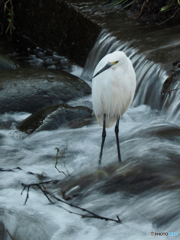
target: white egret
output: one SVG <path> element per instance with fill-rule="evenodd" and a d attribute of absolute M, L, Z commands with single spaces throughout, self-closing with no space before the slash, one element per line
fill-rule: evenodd
<path fill-rule="evenodd" d="M 136 86 L 136 77 L 134 69 L 130 59 L 126 55 L 123 51 L 116 51 L 114 53 L 108 54 L 100 60 L 98 64 L 95 69 L 94 74 L 92 81 L 92 95 L 93 109 L 97 119 L 100 125 L 103 126 L 101 148 L 99 158 L 99 164 L 101 164 L 102 155 L 106 134 L 106 128 L 109 128 L 116 122 L 115 128 L 116 142 L 117 143 L 118 159 L 121 163 L 121 158 L 119 142 L 118 134 L 119 130 L 119 121 L 121 117 L 124 113 L 129 107 L 133 100 L 135 92 Z"/>

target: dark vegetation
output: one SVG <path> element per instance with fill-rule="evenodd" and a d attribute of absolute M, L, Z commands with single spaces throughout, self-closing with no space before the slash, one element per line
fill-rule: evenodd
<path fill-rule="evenodd" d="M 13 3 L 12 1 L 14 0 L 0 0 L 0 33 L 2 38 L 5 35 L 10 40 L 12 36 L 12 32 L 14 28 L 14 16 Z"/>
<path fill-rule="evenodd" d="M 129 17 L 142 20 L 143 21 L 149 22 L 164 23 L 173 19 L 179 19 L 180 17 L 180 0 L 160 0 L 156 1 L 152 0 L 107 0 L 109 1 L 105 1 L 105 4 L 110 7 L 117 6 L 115 5 L 121 4 L 121 5 L 127 12 L 129 16 Z M 14 24 L 14 20 L 15 16 L 14 12 L 14 8 L 18 3 L 18 1 L 14 0 L 0 0 L 0 32 L 1 40 L 4 36 L 10 40 L 11 39 L 13 30 L 15 29 Z"/>
<path fill-rule="evenodd" d="M 180 0 L 160 0 L 156 1 L 152 0 L 110 0 L 105 3 L 110 6 L 121 4 L 124 9 L 129 11 L 128 12 L 129 17 L 139 19 L 143 21 L 149 22 L 164 23 L 173 19 L 179 19 L 180 17 Z"/>

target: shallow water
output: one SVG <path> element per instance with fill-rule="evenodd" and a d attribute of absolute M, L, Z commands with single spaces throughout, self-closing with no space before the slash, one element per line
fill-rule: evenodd
<path fill-rule="evenodd" d="M 65 173 L 78 178 L 96 171 L 98 167 L 98 159 L 101 137 L 101 129 L 94 118 L 89 126 L 75 129 L 65 128 L 52 131 L 44 131 L 28 135 L 19 132 L 16 128 L 16 123 L 27 117 L 29 113 L 14 113 L 1 115 L 1 121 L 11 122 L 11 129 L 0 129 L 1 168 L 14 170 L 1 172 L 0 196 L 1 206 L 1 219 L 12 236 L 16 239 L 84 239 L 84 236 L 88 239 L 149 239 L 151 232 L 179 232 L 179 192 L 178 188 L 179 184 L 178 170 L 179 162 L 179 134 L 171 134 L 172 129 L 179 132 L 179 126 L 168 121 L 166 115 L 141 103 L 138 107 L 132 107 L 124 114 L 120 123 L 120 141 L 123 163 L 122 167 L 118 164 L 114 132 L 114 128 L 108 129 L 103 157 L 102 166 L 117 166 L 117 172 L 126 169 L 127 173 L 130 169 L 136 168 L 131 177 L 127 174 L 128 184 L 122 189 L 123 181 L 118 189 L 106 190 L 106 182 L 117 175 L 116 171 L 105 179 L 105 186 L 102 182 L 96 182 L 90 186 L 86 186 L 80 191 L 81 195 L 71 201 L 79 205 L 105 217 L 115 218 L 119 216 L 123 224 L 94 219 L 83 218 L 69 213 L 55 205 L 51 205 L 45 197 L 36 189 L 31 189 L 27 204 L 23 206 L 26 196 L 26 192 L 21 195 L 22 188 L 21 183 L 30 183 L 39 182 L 37 174 L 46 176 L 50 179 L 60 180 L 66 177 L 55 169 L 56 147 L 60 150 L 58 168 Z M 145 184 L 145 188 L 139 192 L 129 178 L 136 179 L 138 170 L 141 177 L 144 167 L 148 168 L 147 174 L 157 174 L 162 181 L 157 184 L 149 182 L 151 186 Z M 91 99 L 85 98 L 70 104 L 75 105 L 83 102 L 91 101 Z M 57 204 L 69 210 L 79 212 L 68 206 Z M 57 188 L 54 193 L 58 194 L 59 190 Z M 33 176 L 27 172 L 34 172 Z M 163 235 L 160 239 L 167 239 Z M 19 167 L 23 170 L 14 169 Z"/>

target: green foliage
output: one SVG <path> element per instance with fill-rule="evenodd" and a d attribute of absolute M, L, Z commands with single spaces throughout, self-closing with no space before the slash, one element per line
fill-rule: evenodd
<path fill-rule="evenodd" d="M 159 19 L 159 17 L 160 13 L 165 12 L 171 11 L 172 15 L 172 16 L 168 18 L 164 21 L 159 24 L 162 24 L 168 21 L 173 18 L 180 9 L 180 0 L 169 0 L 165 6 L 161 7 L 159 7 L 159 13 L 157 15 Z M 137 1 L 134 0 L 117 0 L 109 4 L 110 1 L 106 2 L 106 5 L 109 6 L 115 6 L 119 4 L 120 4 L 124 7 L 122 8 L 127 8 L 131 6 L 131 5 Z M 134 17 L 139 18 L 142 14 L 144 12 L 146 5 L 147 7 L 149 3 L 153 3 L 149 0 L 144 0 L 143 4 L 142 2 L 141 11 L 137 14 L 133 15 Z M 152 10 L 152 13 L 150 13 L 150 12 L 149 10 L 150 15 L 151 14 L 154 14 Z M 151 7 L 154 4 L 150 4 Z"/>
<path fill-rule="evenodd" d="M 166 6 L 162 7 L 160 11 L 162 12 L 163 11 L 167 11 L 168 10 L 172 7 L 176 5 L 177 2 L 180 6 L 180 0 L 175 1 L 177 0 L 170 0 Z"/>
<path fill-rule="evenodd" d="M 8 1 L 4 2 L 4 13 L 5 19 L 8 23 L 5 33 L 8 39 L 11 40 L 12 36 L 12 32 L 14 28 L 15 30 L 14 23 L 14 12 L 13 7 L 12 0 L 6 0 Z"/>
<path fill-rule="evenodd" d="M 173 18 L 180 9 L 180 0 L 170 0 L 167 5 L 161 8 L 160 11 L 160 12 L 164 12 L 169 10 L 172 9 L 174 10 L 174 14 L 172 16 L 161 23 L 162 24 L 168 21 Z"/>
<path fill-rule="evenodd" d="M 107 3 L 108 6 L 115 6 L 119 4 L 122 4 L 123 8 L 126 8 L 131 6 L 135 1 L 136 0 L 129 1 L 131 0 L 117 0 L 114 2 L 109 4 Z"/>

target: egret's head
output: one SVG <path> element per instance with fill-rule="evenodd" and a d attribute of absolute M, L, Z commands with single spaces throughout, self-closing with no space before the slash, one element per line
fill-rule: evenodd
<path fill-rule="evenodd" d="M 116 51 L 110 54 L 106 55 L 107 62 L 104 67 L 99 70 L 93 77 L 93 78 L 100 74 L 106 70 L 110 68 L 114 69 L 121 65 L 123 65 L 123 63 L 127 61 L 126 60 L 127 57 L 124 52 L 120 51 Z"/>
<path fill-rule="evenodd" d="M 117 61 L 113 62 L 109 62 L 99 71 L 93 76 L 93 78 L 100 74 L 106 70 L 112 67 L 119 62 Z"/>

